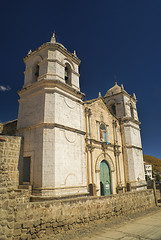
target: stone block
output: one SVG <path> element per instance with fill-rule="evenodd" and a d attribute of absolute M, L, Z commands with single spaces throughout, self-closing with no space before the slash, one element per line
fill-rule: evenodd
<path fill-rule="evenodd" d="M 0 240 L 8 240 L 7 236 L 1 236 Z"/>
<path fill-rule="evenodd" d="M 69 229 L 68 225 L 64 225 L 63 228 L 64 231 L 67 231 Z"/>
<path fill-rule="evenodd" d="M 3 227 L 3 232 L 5 235 L 9 235 L 12 234 L 13 230 L 12 232 L 12 229 L 8 228 L 7 224 L 6 226 Z"/>
<path fill-rule="evenodd" d="M 52 225 L 53 228 L 56 228 L 58 226 L 58 222 L 53 222 Z"/>
<path fill-rule="evenodd" d="M 47 228 L 46 231 L 46 235 L 49 235 L 53 233 L 53 228 L 49 227 L 51 228 Z"/>
<path fill-rule="evenodd" d="M 36 236 L 39 238 L 43 237 L 45 235 L 46 231 L 44 230 L 42 230 L 38 232 Z M 33 238 L 33 235 L 32 236 Z"/>
<path fill-rule="evenodd" d="M 9 222 L 13 222 L 14 220 L 14 216 L 13 215 L 9 215 L 7 218 L 8 223 Z"/>
<path fill-rule="evenodd" d="M 24 234 L 26 233 L 22 234 L 21 235 L 21 240 L 27 240 L 28 238 L 28 234 Z"/>
<path fill-rule="evenodd" d="M 36 239 L 37 238 L 37 234 L 33 234 L 32 236 L 31 234 L 31 239 Z"/>
<path fill-rule="evenodd" d="M 1 226 L 6 226 L 7 224 L 7 219 L 6 221 L 7 215 L 7 211 L 5 211 L 1 210 L 0 218 L 0 222 Z"/>
<path fill-rule="evenodd" d="M 20 235 L 21 233 L 21 229 L 15 229 L 14 232 L 14 236 Z"/>
<path fill-rule="evenodd" d="M 11 234 L 7 234 L 7 239 L 13 240 L 12 239 L 13 233 L 9 233 Z"/>
<path fill-rule="evenodd" d="M 30 222 L 25 222 L 22 224 L 22 228 L 32 228 L 33 226 L 33 222 L 32 221 Z"/>
<path fill-rule="evenodd" d="M 46 223 L 46 228 L 47 228 L 51 227 L 51 223 L 49 222 Z"/>
<path fill-rule="evenodd" d="M 14 227 L 14 222 L 9 222 L 7 225 L 7 226 L 9 229 L 13 229 Z"/>
<path fill-rule="evenodd" d="M 33 226 L 36 227 L 39 225 L 40 225 L 40 220 L 36 220 L 36 222 L 34 219 L 33 224 Z"/>
<path fill-rule="evenodd" d="M 31 235 L 36 234 L 36 229 L 34 228 L 30 228 L 30 230 L 29 230 L 31 234 Z"/>
<path fill-rule="evenodd" d="M 2 194 L 6 194 L 7 190 L 6 188 L 0 188 L 0 196 Z"/>

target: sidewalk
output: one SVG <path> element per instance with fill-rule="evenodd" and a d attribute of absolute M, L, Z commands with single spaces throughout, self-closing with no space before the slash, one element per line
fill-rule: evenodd
<path fill-rule="evenodd" d="M 94 232 L 92 237 L 91 233 L 90 236 L 81 238 L 81 240 L 111 240 L 115 239 L 120 240 L 148 240 L 161 240 L 161 208 L 158 207 L 158 211 L 153 212 L 145 216 L 140 216 L 139 218 L 130 220 L 129 222 L 125 222 L 118 225 L 118 224 L 114 225 L 109 228 L 105 227 L 101 228 L 100 231 Z"/>

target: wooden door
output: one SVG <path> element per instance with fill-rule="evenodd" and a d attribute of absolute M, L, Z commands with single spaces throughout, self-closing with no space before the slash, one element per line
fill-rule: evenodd
<path fill-rule="evenodd" d="M 110 169 L 108 165 L 105 160 L 103 160 L 100 165 L 100 188 L 101 196 L 110 195 L 111 193 L 111 184 L 110 173 Z"/>

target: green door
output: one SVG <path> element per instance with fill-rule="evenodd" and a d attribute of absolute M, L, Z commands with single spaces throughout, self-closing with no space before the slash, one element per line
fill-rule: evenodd
<path fill-rule="evenodd" d="M 111 194 L 111 190 L 110 175 L 110 169 L 108 165 L 105 160 L 103 160 L 100 165 L 100 184 L 101 196 L 103 196 Z"/>

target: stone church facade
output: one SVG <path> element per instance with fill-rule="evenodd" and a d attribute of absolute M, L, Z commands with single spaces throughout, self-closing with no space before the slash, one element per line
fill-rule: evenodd
<path fill-rule="evenodd" d="M 71 53 L 61 44 L 56 41 L 54 33 L 50 42 L 44 44 L 34 51 L 29 53 L 24 59 L 26 68 L 24 73 L 25 77 L 23 87 L 18 93 L 20 97 L 19 102 L 19 109 L 17 127 L 17 135 L 22 137 L 22 151 L 19 163 L 19 167 L 20 185 L 32 185 L 32 195 L 51 197 L 96 195 L 96 196 L 113 194 L 126 191 L 144 189 L 146 185 L 144 174 L 143 158 L 140 131 L 136 105 L 136 95 L 131 96 L 124 90 L 123 85 L 118 86 L 116 82 L 112 88 L 108 90 L 103 98 L 100 93 L 98 98 L 84 102 L 83 100 L 85 95 L 80 91 L 79 80 L 79 69 L 80 61 L 75 52 Z"/>

